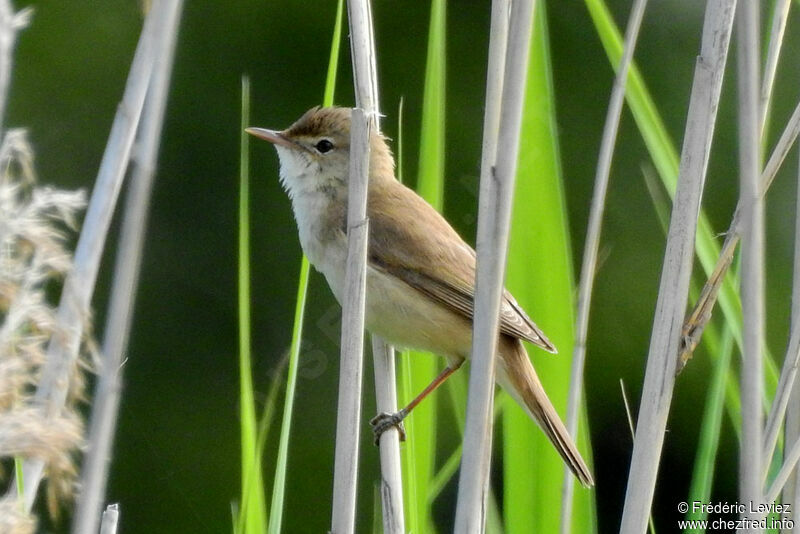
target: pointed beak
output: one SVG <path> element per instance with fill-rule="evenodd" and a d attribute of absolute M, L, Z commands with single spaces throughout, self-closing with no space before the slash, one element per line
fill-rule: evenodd
<path fill-rule="evenodd" d="M 247 133 L 256 137 L 267 141 L 271 143 L 289 148 L 297 148 L 297 145 L 293 142 L 285 137 L 282 133 L 277 131 L 263 128 L 251 127 L 244 129 Z"/>

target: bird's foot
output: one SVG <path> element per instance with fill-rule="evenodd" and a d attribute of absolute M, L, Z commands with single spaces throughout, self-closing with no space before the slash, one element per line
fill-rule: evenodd
<path fill-rule="evenodd" d="M 379 445 L 380 436 L 386 431 L 394 426 L 398 431 L 400 441 L 406 441 L 406 434 L 403 424 L 403 420 L 407 414 L 402 410 L 398 411 L 398 412 L 391 414 L 384 412 L 378 414 L 369 421 L 375 437 L 375 446 Z"/>

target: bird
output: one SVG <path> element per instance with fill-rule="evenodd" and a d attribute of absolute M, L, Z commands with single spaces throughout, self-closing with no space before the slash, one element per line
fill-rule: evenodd
<path fill-rule="evenodd" d="M 430 393 L 450 377 L 470 357 L 475 288 L 476 256 L 474 249 L 464 241 L 443 216 L 415 192 L 396 179 L 394 160 L 385 136 L 371 128 L 367 210 L 369 225 L 365 311 L 365 329 L 395 346 L 426 351 L 445 357 L 448 365 L 417 397 L 395 414 L 380 413 L 371 422 L 377 440 L 381 433 L 392 426 L 397 426 L 403 439 L 402 420 Z M 316 107 L 310 109 L 288 128 L 280 131 L 255 127 L 247 128 L 245 132 L 273 144 L 279 156 L 281 185 L 290 198 L 302 248 L 310 263 L 323 275 L 339 304 L 344 296 L 347 249 L 347 211 L 352 107 Z M 588 487 L 595 485 L 592 474 L 547 395 L 523 344 L 523 340 L 553 354 L 557 349 L 505 288 L 501 304 L 495 380 L 539 425 L 581 484 Z"/>

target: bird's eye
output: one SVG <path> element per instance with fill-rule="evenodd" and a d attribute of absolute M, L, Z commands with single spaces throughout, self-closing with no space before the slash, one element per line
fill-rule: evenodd
<path fill-rule="evenodd" d="M 334 147 L 333 143 L 327 139 L 321 139 L 315 146 L 316 150 L 321 153 L 326 153 L 333 149 Z"/>

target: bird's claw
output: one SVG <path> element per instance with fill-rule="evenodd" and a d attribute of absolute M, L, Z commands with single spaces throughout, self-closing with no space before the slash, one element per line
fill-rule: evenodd
<path fill-rule="evenodd" d="M 398 430 L 400 441 L 406 441 L 406 436 L 403 421 L 405 415 L 402 411 L 391 414 L 382 411 L 369 421 L 375 437 L 375 446 L 379 445 L 380 437 L 384 432 L 393 427 Z"/>

